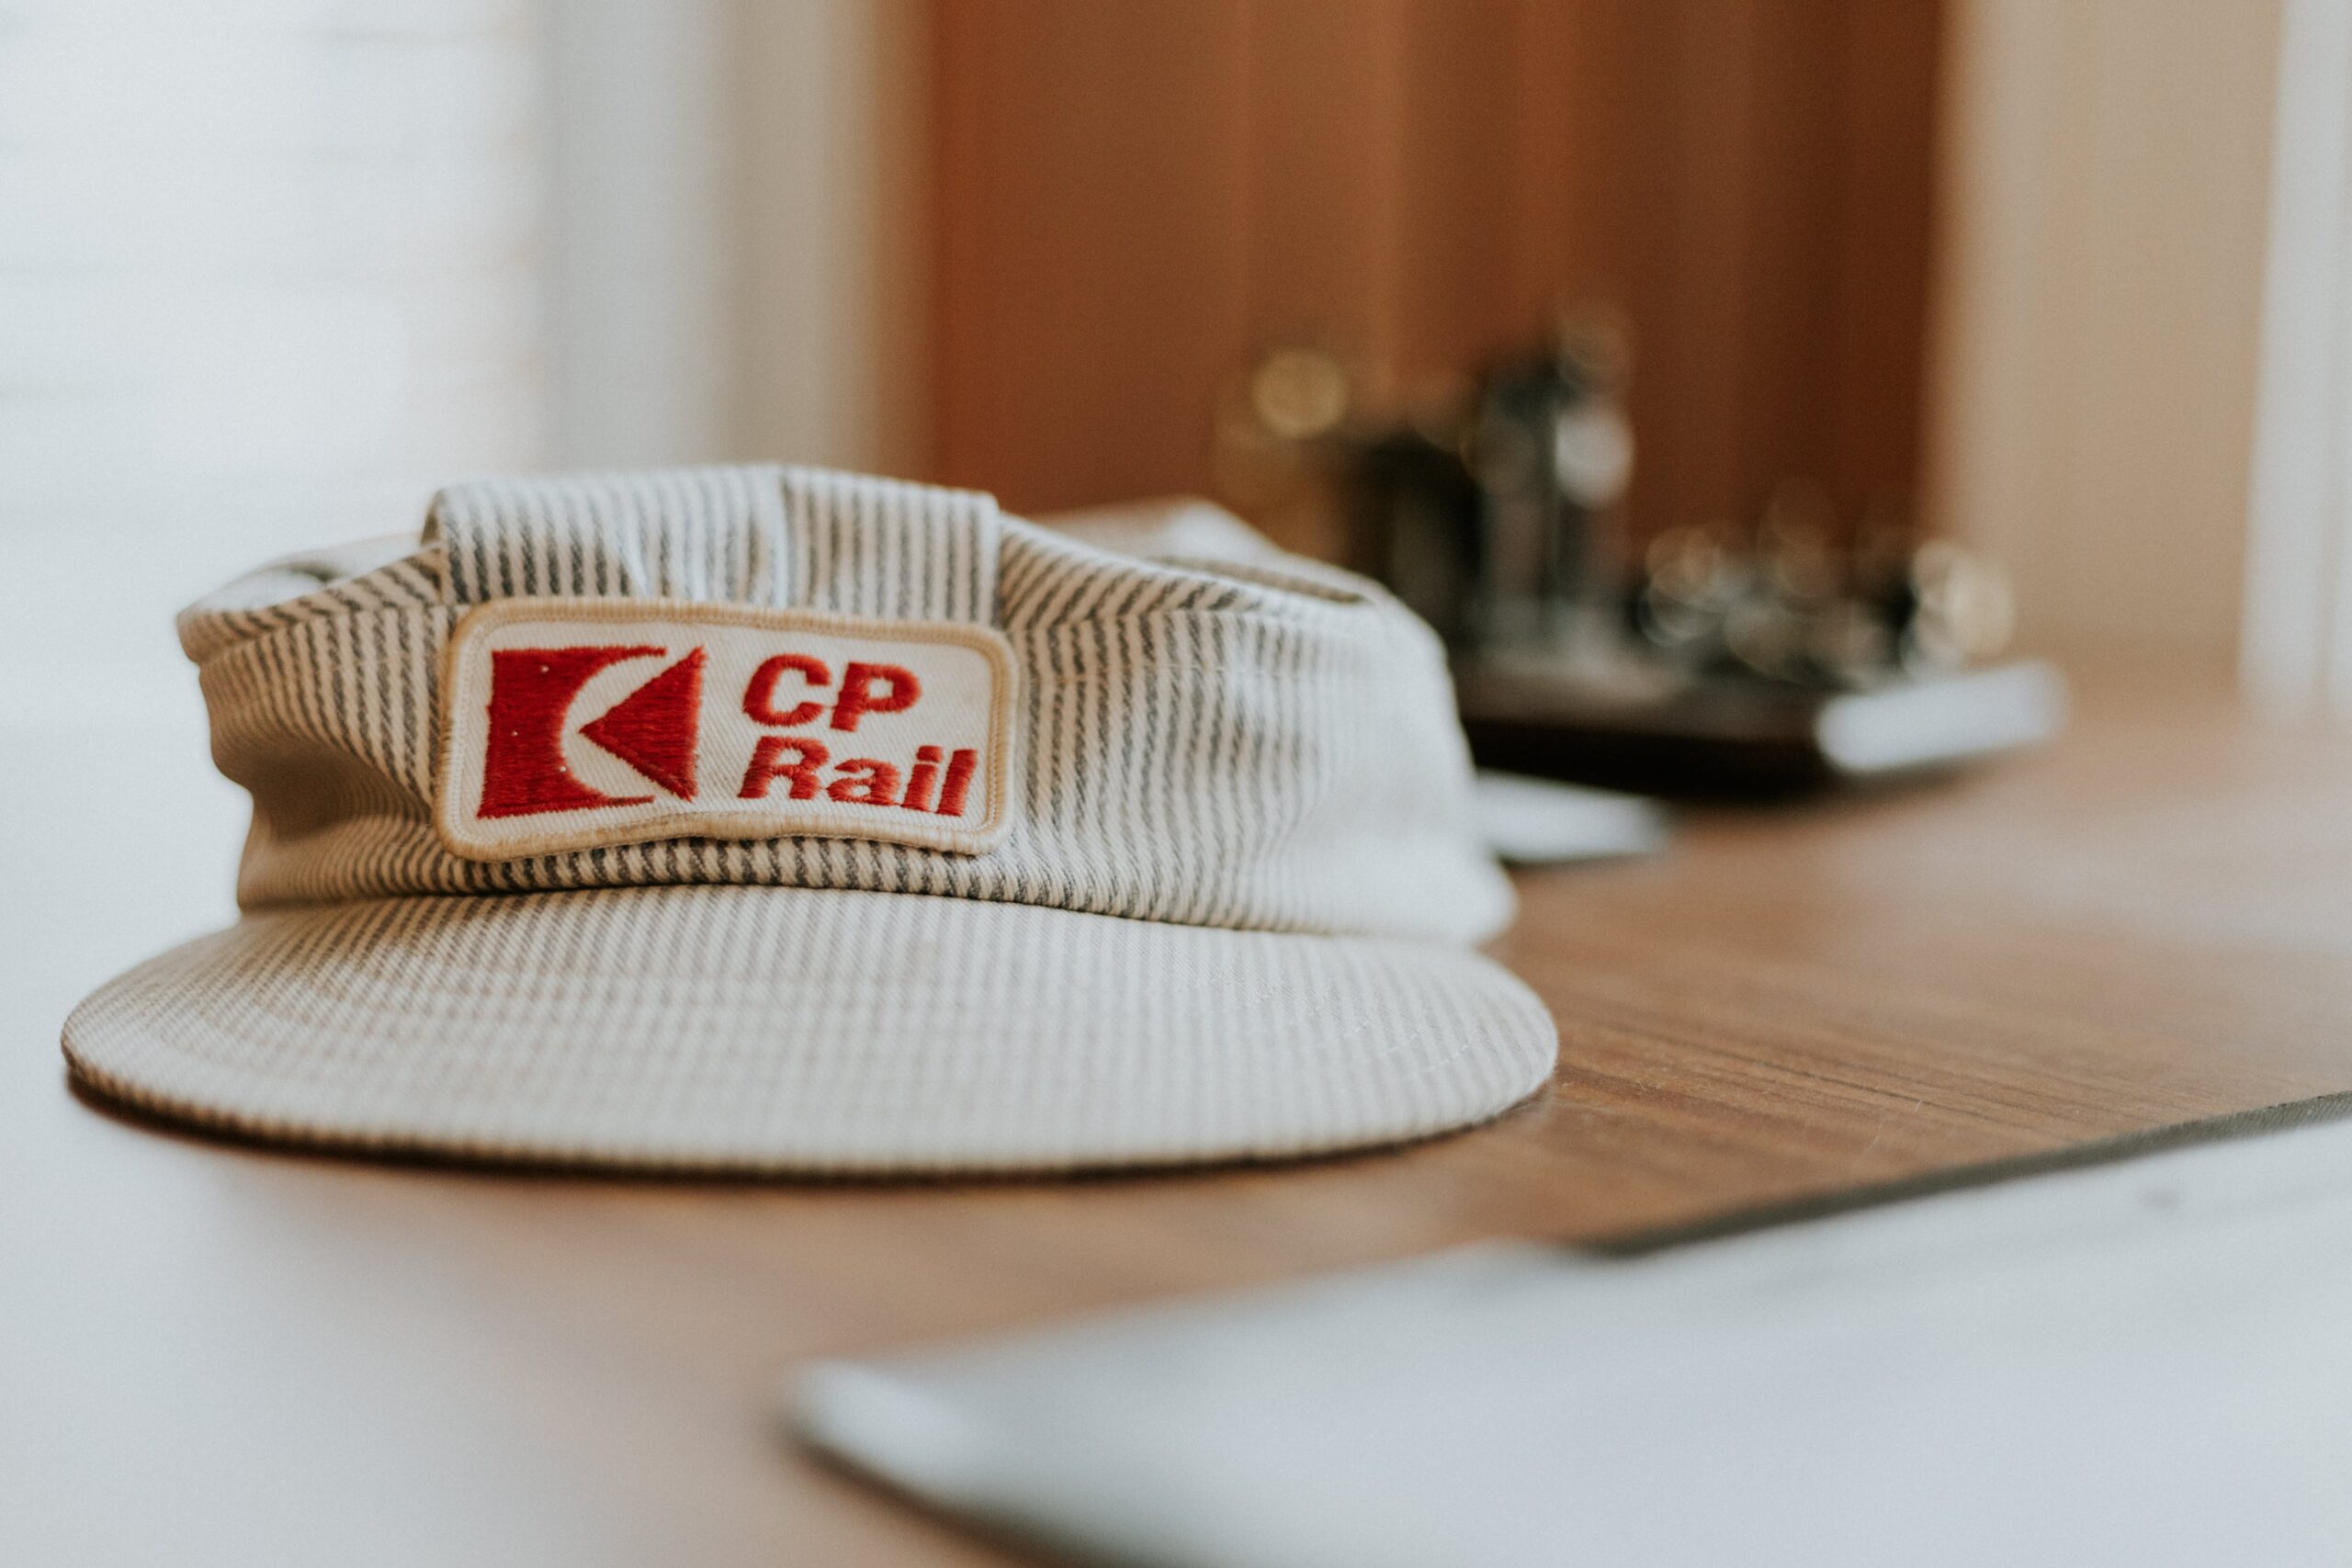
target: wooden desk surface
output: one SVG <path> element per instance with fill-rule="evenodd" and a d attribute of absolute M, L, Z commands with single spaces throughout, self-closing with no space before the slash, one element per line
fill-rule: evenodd
<path fill-rule="evenodd" d="M 73 998 L 187 921 L 175 885 L 190 837 L 226 833 L 234 803 L 130 828 L 104 824 L 105 747 L 84 737 L 93 821 L 51 836 L 59 865 L 92 843 L 148 874 L 58 875 L 9 908 L 11 1010 L 0 1128 L 0 1560 L 32 1562 L 977 1563 L 1004 1559 L 811 1466 L 774 1437 L 770 1391 L 796 1363 L 1382 1259 L 1501 1234 L 1589 1238 L 2352 1087 L 2352 737 L 2271 732 L 2236 716 L 2224 698 L 2098 686 L 2056 750 L 1936 788 L 1760 813 L 1694 815 L 1668 857 L 1527 877 L 1523 919 L 1498 949 L 1555 1007 L 1565 1047 L 1554 1090 L 1491 1127 L 1411 1149 L 1291 1168 L 1056 1182 L 833 1186 L 538 1177 L 288 1156 L 154 1131 L 82 1104 L 67 1091 L 53 1040 Z"/>

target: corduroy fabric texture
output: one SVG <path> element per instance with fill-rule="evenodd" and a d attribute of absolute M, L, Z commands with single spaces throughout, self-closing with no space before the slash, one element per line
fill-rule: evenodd
<path fill-rule="evenodd" d="M 247 919 L 137 969 L 86 1001 L 66 1026 L 67 1055 L 91 1084 L 166 1112 L 286 1138 L 517 1158 L 760 1169 L 1043 1168 L 1300 1153 L 1423 1134 L 1492 1115 L 1544 1081 L 1556 1042 L 1542 1006 L 1501 969 L 1463 949 L 1509 919 L 1510 890 L 1475 836 L 1466 759 L 1435 639 L 1378 588 L 1324 568 L 1118 556 L 1001 515 L 987 497 L 804 469 L 752 467 L 495 481 L 443 491 L 418 543 L 376 543 L 267 568 L 191 608 L 180 626 L 212 713 L 215 760 L 255 801 L 238 889 Z M 551 595 L 678 599 L 996 626 L 1021 666 L 1013 826 L 983 855 L 846 839 L 673 840 L 483 863 L 449 854 L 432 828 L 441 654 L 459 615 L 490 600 Z"/>
<path fill-rule="evenodd" d="M 1410 1136 L 1480 1119 L 1523 1096 L 1550 1066 L 1551 1024 L 1541 1005 L 1508 975 L 1470 951 L 1407 940 L 1279 936 L 1109 919 L 1049 908 L 861 892 L 674 886 L 497 897 L 426 897 L 265 913 L 140 967 L 84 1010 L 74 1038 L 96 1084 L 160 1109 L 277 1137 L 316 1135 L 366 1147 L 686 1168 L 933 1171 L 1148 1164 L 1204 1156 L 1269 1157 Z"/>

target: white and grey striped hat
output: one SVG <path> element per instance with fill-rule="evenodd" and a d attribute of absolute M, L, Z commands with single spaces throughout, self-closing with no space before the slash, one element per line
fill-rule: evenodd
<path fill-rule="evenodd" d="M 1490 1117 L 1547 1079 L 1557 1038 L 1537 998 L 1470 946 L 1508 920 L 1511 896 L 1471 825 L 1468 765 L 1433 637 L 1372 584 L 1292 558 L 1188 562 L 1112 553 L 1001 514 L 989 497 L 798 468 L 738 467 L 468 483 L 437 497 L 422 536 L 279 562 L 192 606 L 179 625 L 210 709 L 216 762 L 254 799 L 235 925 L 155 958 L 99 989 L 65 1023 L 65 1054 L 88 1086 L 163 1114 L 293 1142 L 522 1160 L 743 1170 L 1045 1169 L 1293 1155 L 1408 1138 Z"/>

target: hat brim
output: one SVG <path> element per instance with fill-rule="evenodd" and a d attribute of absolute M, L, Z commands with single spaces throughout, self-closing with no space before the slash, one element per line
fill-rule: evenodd
<path fill-rule="evenodd" d="M 95 992 L 66 1021 L 64 1049 L 77 1077 L 99 1092 L 173 1118 L 289 1143 L 500 1160 L 683 1170 L 871 1173 L 1044 1170 L 1291 1156 L 1413 1138 L 1485 1120 L 1537 1089 L 1551 1075 L 1557 1033 L 1542 1002 L 1504 969 L 1474 953 L 1406 941 L 1213 930 L 932 896 L 744 886 L 655 886 L 490 897 L 401 897 L 263 912 L 153 959 Z"/>

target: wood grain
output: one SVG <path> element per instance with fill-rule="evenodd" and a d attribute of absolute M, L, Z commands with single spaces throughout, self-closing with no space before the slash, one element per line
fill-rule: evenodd
<path fill-rule="evenodd" d="M 1747 515 L 1781 479 L 1816 479 L 1851 513 L 1877 497 L 1907 498 L 1917 477 L 1942 5 L 1932 0 L 933 0 L 938 304 L 934 477 L 993 491 L 1017 509 L 1044 510 L 1176 491 L 1214 491 L 1210 412 L 1220 385 L 1270 343 L 1319 340 L 1353 358 L 1376 405 L 1390 406 L 1532 341 L 1565 299 L 1613 302 L 1631 319 L 1638 359 L 1630 404 L 1644 457 L 1628 506 L 1634 532 Z"/>
<path fill-rule="evenodd" d="M 1524 916 L 1497 949 L 1553 1006 L 1565 1048 L 1551 1092 L 1487 1128 L 1412 1148 L 1283 1168 L 1067 1181 L 834 1185 L 583 1179 L 295 1156 L 165 1133 L 77 1103 L 56 1066 L 54 1029 L 87 960 L 18 943 L 0 1105 L 0 1368 L 18 1431 L 1 1453 L 0 1559 L 28 1562 L 957 1563 L 1001 1559 L 806 1462 L 772 1434 L 771 1390 L 807 1359 L 1039 1323 L 1080 1311 L 1273 1280 L 1503 1235 L 1593 1239 L 2352 1086 L 2352 737 L 2270 731 L 2236 716 L 2222 695 L 2095 685 L 2075 730 L 2050 754 L 1935 787 L 1758 813 L 1697 814 L 1666 857 L 1526 876 Z M 62 930 L 130 884 L 99 876 L 44 909 Z"/>

